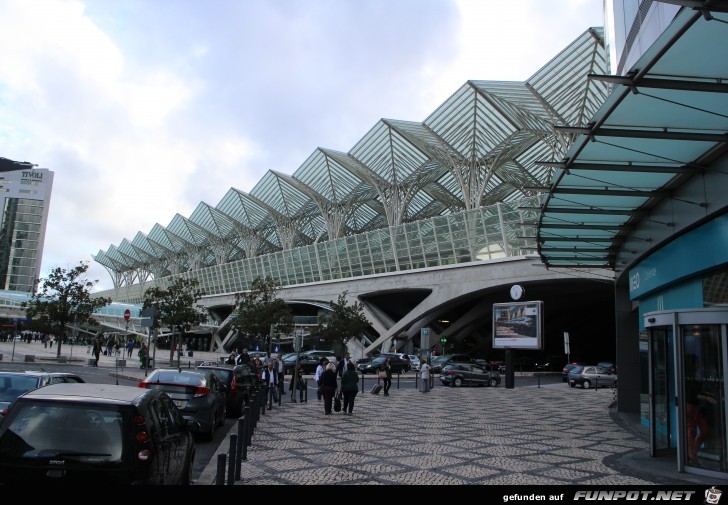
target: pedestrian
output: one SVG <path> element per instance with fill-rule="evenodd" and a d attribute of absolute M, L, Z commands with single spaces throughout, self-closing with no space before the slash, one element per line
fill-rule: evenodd
<path fill-rule="evenodd" d="M 95 357 L 94 366 L 94 367 L 98 367 L 99 358 L 102 351 L 102 343 L 100 337 L 97 337 L 93 347 L 93 353 Z"/>
<path fill-rule="evenodd" d="M 268 364 L 266 369 L 262 372 L 262 378 L 263 382 L 267 385 L 268 389 L 268 395 L 270 404 L 278 402 L 278 391 L 279 387 L 278 382 L 278 373 L 274 361 L 270 360 Z"/>
<path fill-rule="evenodd" d="M 129 340 L 126 345 L 127 355 L 128 358 L 131 358 L 133 353 L 134 343 L 135 343 L 133 339 L 131 340 Z"/>
<path fill-rule="evenodd" d="M 392 379 L 391 361 L 391 357 L 387 357 L 386 361 L 382 366 L 381 370 L 385 372 L 387 376 L 383 380 L 384 396 L 389 396 L 389 391 L 391 387 Z"/>
<path fill-rule="evenodd" d="M 348 369 L 348 364 L 351 363 L 351 358 L 350 353 L 346 352 L 343 359 L 337 363 L 336 368 L 337 373 L 338 377 L 342 377 L 343 373 Z"/>
<path fill-rule="evenodd" d="M 346 367 L 346 371 L 343 372 L 341 379 L 341 390 L 343 394 L 343 405 L 342 410 L 344 414 L 352 415 L 355 398 L 358 392 L 358 388 L 359 376 L 353 363 L 349 361 Z"/>
<path fill-rule="evenodd" d="M 50 336 L 49 337 L 49 348 L 51 348 L 52 350 L 53 344 L 54 339 L 52 335 Z"/>
<path fill-rule="evenodd" d="M 277 364 L 277 370 L 279 379 L 278 383 L 281 395 L 285 393 L 285 384 L 284 380 L 285 374 L 285 364 L 282 357 L 282 353 L 279 353 L 276 360 Z"/>
<path fill-rule="evenodd" d="M 338 388 L 337 377 L 335 367 L 333 363 L 327 363 L 325 370 L 321 375 L 321 389 L 324 400 L 324 405 L 325 415 L 330 415 L 332 412 L 332 408 L 333 398 Z"/>
<path fill-rule="evenodd" d="M 430 392 L 430 366 L 427 361 L 427 359 L 423 359 L 420 367 L 422 386 L 422 392 Z"/>
<path fill-rule="evenodd" d="M 145 343 L 142 343 L 140 348 L 138 352 L 138 356 L 140 360 L 140 368 L 146 368 L 148 364 L 148 351 L 147 347 Z"/>
<path fill-rule="evenodd" d="M 290 384 L 289 388 L 291 392 L 291 397 L 293 402 L 295 402 L 295 390 L 299 390 L 299 396 L 300 402 L 304 402 L 304 394 L 306 387 L 306 385 L 303 378 L 303 374 L 301 369 L 300 364 L 297 364 L 294 372 L 292 375 Z"/>
<path fill-rule="evenodd" d="M 316 369 L 314 375 L 314 380 L 317 384 L 317 392 L 318 400 L 321 401 L 322 399 L 322 388 L 321 377 L 326 368 L 329 363 L 326 358 L 321 358 L 319 364 Z"/>

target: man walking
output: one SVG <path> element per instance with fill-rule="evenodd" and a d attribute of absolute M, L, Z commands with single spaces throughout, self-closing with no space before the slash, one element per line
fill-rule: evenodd
<path fill-rule="evenodd" d="M 285 379 L 284 381 L 285 373 L 285 364 L 282 357 L 282 353 L 279 353 L 276 358 L 278 375 L 278 382 L 279 386 L 280 394 L 285 394 Z"/>
<path fill-rule="evenodd" d="M 262 374 L 262 379 L 264 383 L 268 385 L 269 399 L 269 404 L 278 402 L 278 374 L 274 364 L 274 360 L 269 360 L 267 367 Z"/>
<path fill-rule="evenodd" d="M 337 363 L 337 367 L 336 371 L 339 378 L 341 378 L 343 374 L 348 368 L 348 364 L 352 362 L 351 359 L 350 353 L 346 352 L 343 359 Z"/>

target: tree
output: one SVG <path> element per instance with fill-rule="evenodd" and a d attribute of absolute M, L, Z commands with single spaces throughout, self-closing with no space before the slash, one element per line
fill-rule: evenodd
<path fill-rule="evenodd" d="M 199 288 L 199 281 L 195 279 L 189 279 L 177 277 L 167 289 L 155 287 L 149 289 L 144 293 L 143 304 L 144 309 L 154 308 L 156 312 L 153 328 L 168 327 L 173 331 L 177 330 L 179 334 L 176 344 L 178 352 L 177 366 L 180 365 L 181 344 L 184 339 L 185 333 L 195 326 L 205 322 L 208 318 L 206 309 L 200 305 L 196 305 L 200 298 L 205 297 L 205 292 Z M 173 354 L 175 347 L 175 341 L 173 337 L 170 349 L 170 363 L 173 363 Z"/>
<path fill-rule="evenodd" d="M 283 299 L 277 298 L 281 287 L 273 278 L 262 279 L 258 276 L 252 283 L 250 291 L 235 294 L 235 305 L 234 310 L 237 312 L 230 324 L 241 333 L 253 339 L 262 340 L 268 344 L 269 355 L 272 346 L 271 331 L 272 326 L 275 326 L 274 333 L 279 334 L 288 334 L 292 332 L 294 325 L 293 315 Z"/>
<path fill-rule="evenodd" d="M 84 276 L 88 269 L 88 263 L 80 262 L 77 266 L 69 270 L 60 267 L 53 269 L 47 278 L 38 279 L 35 284 L 40 288 L 32 294 L 30 300 L 21 304 L 26 310 L 26 317 L 51 325 L 58 334 L 57 356 L 60 357 L 63 337 L 69 324 L 79 325 L 90 324 L 97 324 L 92 315 L 95 310 L 108 305 L 113 301 L 106 297 L 91 298 L 90 290 L 99 280 L 89 281 Z"/>
<path fill-rule="evenodd" d="M 337 302 L 330 301 L 331 308 L 331 312 L 321 318 L 317 327 L 311 334 L 312 337 L 317 337 L 324 341 L 341 345 L 342 351 L 346 349 L 346 343 L 353 338 L 362 335 L 369 326 L 369 322 L 363 312 L 363 304 L 357 301 L 349 305 L 346 298 L 348 292 L 344 291 L 338 298 Z"/>

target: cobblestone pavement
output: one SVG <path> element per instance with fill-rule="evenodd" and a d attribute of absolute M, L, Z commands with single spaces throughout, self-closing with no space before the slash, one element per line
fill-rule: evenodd
<path fill-rule="evenodd" d="M 314 398 L 303 404 L 283 403 L 261 417 L 241 469 L 241 478 L 236 485 L 404 485 L 408 484 L 595 485 L 716 484 L 713 479 L 678 473 L 673 468 L 644 468 L 640 460 L 630 461 L 630 457 L 647 455 L 648 444 L 644 437 L 624 428 L 609 415 L 614 393 L 608 389 L 592 390 L 571 389 L 562 384 L 553 384 L 545 387 L 489 388 L 459 388 L 437 387 L 429 393 L 421 393 L 414 389 L 391 389 L 389 397 L 359 392 L 353 415 L 324 415 L 323 404 Z M 197 484 L 215 484 L 216 461 L 204 471 Z M 226 452 L 229 441 L 220 445 L 220 452 Z"/>
<path fill-rule="evenodd" d="M 307 403 L 289 403 L 289 394 L 259 421 L 236 485 L 337 484 L 373 485 L 436 484 L 566 485 L 728 485 L 726 481 L 676 471 L 675 457 L 649 458 L 646 430 L 616 412 L 612 390 L 569 388 L 562 383 L 506 389 L 503 384 L 495 388 L 448 388 L 439 384 L 428 394 L 410 388 L 397 389 L 396 382 L 388 397 L 367 393 L 373 382 L 369 377 L 365 393 L 358 393 L 353 416 L 334 413 L 326 417 L 313 389 Z M 36 369 L 45 362 L 55 362 L 57 349 L 17 341 L 0 343 L 2 362 L 24 362 L 26 355 L 35 355 L 35 363 L 27 363 L 28 369 Z M 144 376 L 135 353 L 120 372 L 113 356 L 101 356 L 99 366 L 136 380 Z M 62 352 L 70 364 L 88 366 L 89 355 L 85 346 L 64 346 Z M 200 485 L 216 484 L 217 461 L 211 461 L 196 483 Z M 192 368 L 197 360 L 219 360 L 220 353 L 195 352 L 194 358 L 185 356 L 181 365 Z M 157 353 L 158 365 L 168 367 L 168 353 Z M 226 453 L 230 444 L 227 438 L 216 452 Z"/>

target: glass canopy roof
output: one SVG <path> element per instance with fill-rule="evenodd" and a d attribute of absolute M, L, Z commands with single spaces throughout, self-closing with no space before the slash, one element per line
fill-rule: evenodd
<path fill-rule="evenodd" d="M 566 127 L 557 130 L 579 136 L 561 162 L 541 164 L 558 168 L 551 181 L 538 228 L 539 252 L 545 264 L 551 267 L 590 267 L 620 269 L 616 259 L 630 230 L 645 218 L 649 209 L 670 196 L 671 190 L 692 175 L 707 168 L 710 157 L 727 150 L 728 129 L 728 16 L 724 1 L 718 12 L 705 13 L 683 8 L 667 29 L 625 76 L 590 75 L 591 81 L 609 83 L 615 89 L 587 126 L 574 128 Z"/>
<path fill-rule="evenodd" d="M 557 130 L 556 126 L 585 126 L 607 97 L 608 83 L 587 78 L 588 73 L 606 74 L 606 53 L 602 29 L 591 27 L 525 82 L 468 81 L 422 122 L 381 119 L 346 153 L 318 147 L 291 176 L 270 169 L 248 194 L 232 187 L 215 207 L 201 202 L 189 218 L 178 215 L 165 227 L 157 223 L 147 234 L 139 232 L 131 242 L 125 239 L 93 257 L 111 273 L 115 287 L 266 254 L 416 221 L 515 200 L 544 191 L 556 170 L 536 162 L 561 160 L 579 134 Z"/>

